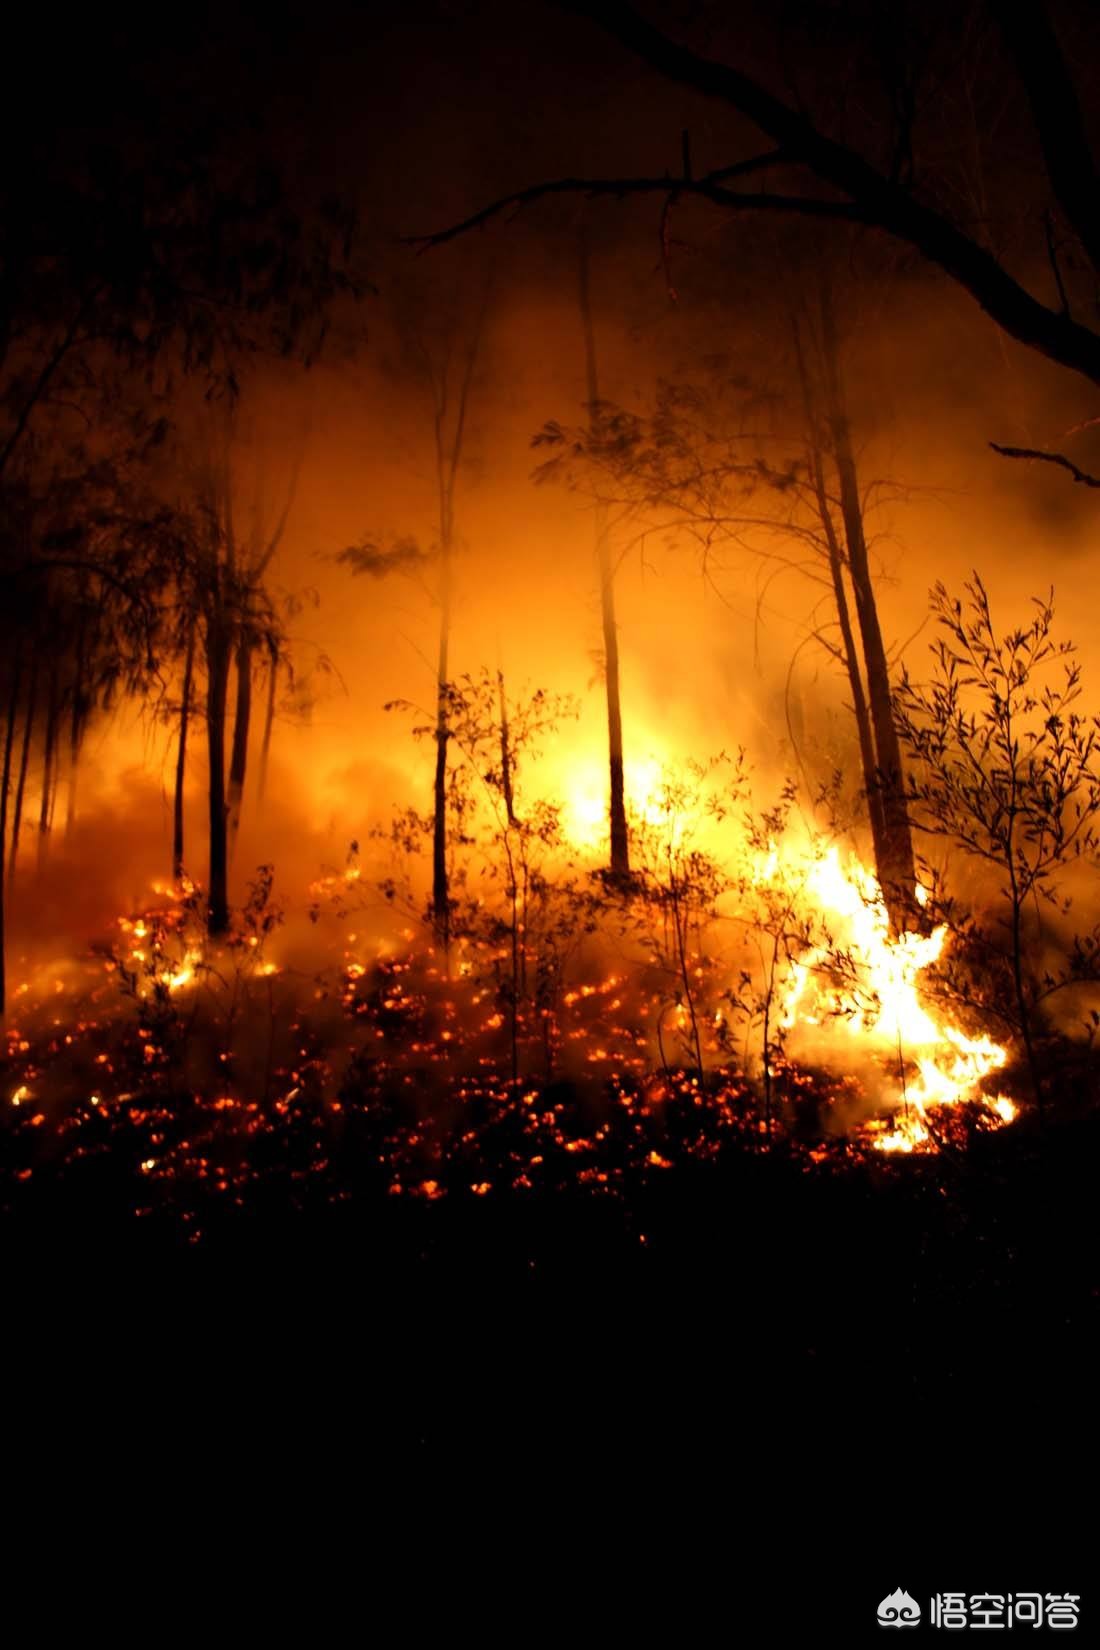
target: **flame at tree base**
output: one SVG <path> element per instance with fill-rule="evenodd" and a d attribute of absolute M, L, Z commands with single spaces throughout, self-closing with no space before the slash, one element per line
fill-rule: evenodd
<path fill-rule="evenodd" d="M 982 1103 L 999 1125 L 1014 1120 L 1017 1107 L 1006 1095 L 986 1096 L 981 1084 L 1007 1063 L 1008 1051 L 987 1036 L 972 1037 L 937 1014 L 921 979 L 943 953 L 949 932 L 943 923 L 926 933 L 911 931 L 894 934 L 876 876 L 853 857 L 845 870 L 836 845 L 823 854 L 797 860 L 774 844 L 758 878 L 770 881 L 781 875 L 798 888 L 800 903 L 812 910 L 826 938 L 799 956 L 782 987 L 782 1027 L 791 1044 L 819 1042 L 827 1046 L 829 1060 L 872 1057 L 880 1067 L 887 1086 L 882 1098 L 893 1111 L 893 1126 L 873 1139 L 879 1151 L 908 1152 L 935 1149 L 933 1110 L 970 1102 Z M 926 890 L 917 888 L 918 902 L 926 903 Z"/>

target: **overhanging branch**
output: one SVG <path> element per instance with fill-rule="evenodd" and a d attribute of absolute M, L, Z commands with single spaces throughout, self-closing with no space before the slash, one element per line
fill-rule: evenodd
<path fill-rule="evenodd" d="M 1007 458 L 1045 462 L 1066 469 L 1072 476 L 1074 481 L 1091 488 L 1100 488 L 1100 479 L 1082 470 L 1063 454 L 1047 452 L 1029 448 L 1010 447 L 991 442 L 990 447 L 998 454 Z"/>
<path fill-rule="evenodd" d="M 405 237 L 406 242 L 424 252 L 487 224 L 493 218 L 552 196 L 575 195 L 587 198 L 656 195 L 677 199 L 698 198 L 725 208 L 776 211 L 851 222 L 870 222 L 865 210 L 849 202 L 823 200 L 814 197 L 768 193 L 742 194 L 723 186 L 727 181 L 782 163 L 785 158 L 779 150 L 749 161 L 716 170 L 700 179 L 679 178 L 670 174 L 653 178 L 590 178 L 568 177 L 541 182 L 500 198 L 461 221 L 442 230 L 418 236 Z"/>
<path fill-rule="evenodd" d="M 830 214 L 872 224 L 910 245 L 959 283 L 1007 334 L 1050 359 L 1100 385 L 1100 334 L 1043 304 L 1017 282 L 987 250 L 937 210 L 920 202 L 900 183 L 882 174 L 856 151 L 822 133 L 804 114 L 791 108 L 738 68 L 702 57 L 665 35 L 621 0 L 557 0 L 562 9 L 594 21 L 666 77 L 738 109 L 781 148 L 789 162 L 801 164 L 847 199 L 845 207 Z M 751 198 L 732 196 L 739 205 Z"/>

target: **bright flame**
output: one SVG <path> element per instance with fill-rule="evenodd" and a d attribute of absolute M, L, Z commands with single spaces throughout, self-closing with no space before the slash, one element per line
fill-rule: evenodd
<path fill-rule="evenodd" d="M 562 820 L 566 834 L 578 847 L 596 849 L 605 841 L 608 833 L 608 782 L 607 759 L 594 754 L 572 764 L 563 779 L 562 796 L 563 803 Z M 627 810 L 634 818 L 658 826 L 667 818 L 663 799 L 665 770 L 656 757 L 640 758 L 627 757 L 624 762 L 624 791 Z"/>
<path fill-rule="evenodd" d="M 167 980 L 168 989 L 173 992 L 191 983 L 195 976 L 195 966 L 198 960 L 198 953 L 189 951 L 177 971 L 169 976 Z"/>
<path fill-rule="evenodd" d="M 807 951 L 792 965 L 782 991 L 782 1025 L 787 1029 L 832 1026 L 835 1040 L 850 1039 L 898 1073 L 897 1086 L 887 1099 L 896 1107 L 893 1129 L 876 1139 L 879 1150 L 909 1152 L 930 1147 L 932 1136 L 928 1109 L 985 1097 L 979 1091 L 983 1079 L 1006 1064 L 1007 1051 L 987 1037 L 973 1038 L 937 1016 L 921 992 L 921 975 L 942 955 L 948 932 L 944 924 L 926 934 L 910 931 L 894 934 L 876 877 L 853 857 L 845 869 L 835 846 L 826 854 L 786 870 L 802 880 L 800 904 L 816 909 L 831 940 Z M 761 860 L 756 881 L 773 881 L 784 862 L 775 843 Z M 1002 1122 L 1010 1122 L 1016 1113 L 1012 1101 L 1001 1095 L 987 1102 Z M 836 955 L 844 956 L 843 978 L 837 978 Z M 924 905 L 928 894 L 918 889 L 917 898 Z"/>

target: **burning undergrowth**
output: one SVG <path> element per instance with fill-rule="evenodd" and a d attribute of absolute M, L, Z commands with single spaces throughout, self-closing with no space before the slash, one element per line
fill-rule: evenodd
<path fill-rule="evenodd" d="M 217 1210 L 332 1207 L 365 1192 L 388 1203 L 583 1195 L 628 1209 L 653 1181 L 732 1157 L 788 1156 L 809 1175 L 861 1161 L 904 1174 L 896 1159 L 951 1159 L 1066 1092 L 1049 1055 L 1075 1063 L 1074 1086 L 1089 1104 L 1097 1012 L 1075 1041 L 1063 1028 L 1086 1010 L 1100 978 L 1100 928 L 1072 938 L 1053 961 L 1047 908 L 1069 922 L 1068 874 L 1100 852 L 1100 783 L 1093 771 L 1096 727 L 1076 715 L 1076 666 L 1049 638 L 1052 608 L 1040 604 L 1031 628 L 998 639 L 979 580 L 967 616 L 941 592 L 938 674 L 927 688 L 902 682 L 897 719 L 914 761 L 906 802 L 914 828 L 954 849 L 985 902 L 962 903 L 939 866 L 904 856 L 905 875 L 873 815 L 867 854 L 866 797 L 835 773 L 812 790 L 788 780 L 765 801 L 742 753 L 631 773 L 619 855 L 589 820 L 558 734 L 577 707 L 542 690 L 512 698 L 499 671 L 460 679 L 412 731 L 446 753 L 431 813 L 400 808 L 282 911 L 272 866 L 261 866 L 225 932 L 212 894 L 181 876 L 78 965 L 39 970 L 15 986 L 7 1039 L 3 1193 L 10 1208 L 103 1176 L 133 1217 L 167 1216 L 198 1238 Z M 1054 664 L 1064 671 L 1061 686 L 1032 686 Z"/>
<path fill-rule="evenodd" d="M 286 935 L 269 866 L 260 870 L 226 940 L 206 935 L 202 891 L 190 883 L 159 890 L 148 911 L 119 919 L 117 935 L 63 979 L 26 982 L 7 1039 L 3 1196 L 8 1211 L 89 1196 L 142 1221 L 165 1222 L 193 1242 L 234 1214 L 331 1208 L 359 1196 L 420 1201 L 586 1197 L 610 1200 L 625 1213 L 661 1177 L 747 1153 L 788 1155 L 808 1174 L 829 1174 L 884 1153 L 957 1153 L 1013 1117 L 1016 1104 L 992 1085 L 1010 1082 L 1004 1048 L 939 1016 L 925 981 L 948 939 L 942 927 L 893 935 L 873 876 L 831 844 L 750 837 L 739 873 L 719 879 L 686 818 L 684 794 L 665 792 L 663 835 L 628 888 L 567 868 L 554 878 L 545 867 L 491 900 L 468 879 L 447 943 L 403 914 L 391 880 L 364 876 L 358 857 L 313 885 L 313 935 L 327 955 L 299 953 Z"/>

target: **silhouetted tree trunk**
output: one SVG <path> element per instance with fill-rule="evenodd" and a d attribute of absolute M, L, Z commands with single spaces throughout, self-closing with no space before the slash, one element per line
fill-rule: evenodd
<path fill-rule="evenodd" d="M 610 871 L 614 877 L 626 880 L 630 876 L 628 831 L 626 818 L 619 654 L 614 585 L 615 571 L 607 532 L 606 509 L 597 502 L 595 518 L 596 553 L 600 588 L 608 728 L 609 778 Z M 587 243 L 582 233 L 580 246 L 579 297 L 585 348 L 587 397 L 590 426 L 594 436 L 598 433 L 601 417 L 596 349 L 590 299 Z"/>
<path fill-rule="evenodd" d="M 870 568 L 859 483 L 843 391 L 832 306 L 826 284 L 821 287 L 822 346 L 825 371 L 826 414 L 834 452 L 848 560 L 867 681 L 870 719 L 874 735 L 877 786 L 881 802 L 881 845 L 879 879 L 894 925 L 902 927 L 913 914 L 916 877 L 911 827 L 906 802 L 900 749 L 893 716 L 889 670 Z"/>
<path fill-rule="evenodd" d="M 39 814 L 37 863 L 39 872 L 44 868 L 50 825 L 51 810 L 54 792 L 57 734 L 59 711 L 58 670 L 55 662 L 50 667 L 43 759 L 42 791 Z"/>
<path fill-rule="evenodd" d="M 87 644 L 88 616 L 86 608 L 82 607 L 78 625 L 76 662 L 70 710 L 69 735 L 69 770 L 65 833 L 67 839 L 71 836 L 76 818 L 79 760 L 87 711 L 85 679 Z"/>
<path fill-rule="evenodd" d="M 253 646 L 251 638 L 242 631 L 236 646 L 236 700 L 228 788 L 229 829 L 231 842 L 235 841 L 239 829 L 246 774 L 252 698 L 252 670 Z"/>
<path fill-rule="evenodd" d="M 173 877 L 178 882 L 183 875 L 184 861 L 184 794 L 187 748 L 192 690 L 195 644 L 195 624 L 192 619 L 188 629 L 182 686 L 173 803 L 173 848 L 172 857 Z"/>
<path fill-rule="evenodd" d="M 269 669 L 263 735 L 261 747 L 258 781 L 258 800 L 262 804 L 266 796 L 269 758 L 276 701 L 278 670 L 278 655 L 276 646 L 270 648 Z"/>
<path fill-rule="evenodd" d="M 32 665 L 27 697 L 18 782 L 16 791 L 11 843 L 8 865 L 8 877 L 9 887 L 14 878 L 21 830 L 23 810 L 34 722 L 36 711 L 39 668 L 39 657 L 36 649 L 32 649 Z"/>
<path fill-rule="evenodd" d="M 450 926 L 450 907 L 447 856 L 447 821 L 446 817 L 447 759 L 449 736 L 448 700 L 448 681 L 451 616 L 451 544 L 449 529 L 441 538 L 440 604 L 441 608 L 437 664 L 437 689 L 436 750 L 433 788 L 432 909 L 437 928 L 445 945 L 449 944 Z"/>
<path fill-rule="evenodd" d="M 498 667 L 497 675 L 499 704 L 500 728 L 501 781 L 508 826 L 515 827 L 517 823 L 514 804 L 513 761 L 503 671 Z"/>
<path fill-rule="evenodd" d="M 877 875 L 881 886 L 887 857 L 882 800 L 873 734 L 860 666 L 859 653 L 853 632 L 845 581 L 844 558 L 826 485 L 821 442 L 821 421 L 796 322 L 794 328 L 795 349 L 808 431 L 808 457 L 816 506 L 825 540 L 841 639 L 843 661 L 849 682 Z"/>
<path fill-rule="evenodd" d="M 262 617 L 273 652 L 277 647 L 277 623 L 263 582 L 284 535 L 295 494 L 302 457 L 300 450 L 290 469 L 282 510 L 269 532 L 265 523 L 263 477 L 258 473 L 249 526 L 243 535 L 240 531 L 235 499 L 240 480 L 233 467 L 235 424 L 232 408 L 224 422 L 211 428 L 206 467 L 199 484 L 199 495 L 211 538 L 200 550 L 209 586 L 199 605 L 207 681 L 206 707 L 209 778 L 209 887 L 208 928 L 213 935 L 225 932 L 229 924 L 228 871 L 231 846 L 236 840 L 246 779 L 252 703 L 253 667 L 258 616 Z M 228 754 L 226 748 L 230 677 L 235 667 L 236 679 L 233 729 Z"/>
<path fill-rule="evenodd" d="M 440 578 L 439 583 L 440 621 L 437 663 L 436 755 L 433 782 L 432 879 L 432 914 L 436 930 L 446 949 L 450 946 L 451 908 L 447 851 L 447 774 L 449 737 L 450 645 L 452 622 L 453 562 L 455 543 L 455 488 L 462 455 L 470 391 L 479 348 L 486 303 L 482 303 L 458 387 L 452 428 L 448 431 L 450 400 L 447 363 L 438 371 L 424 351 L 433 397 L 439 519 Z"/>
<path fill-rule="evenodd" d="M 889 862 L 882 793 L 879 781 L 872 728 L 859 661 L 859 655 L 852 627 L 844 576 L 843 558 L 828 500 L 825 494 L 819 454 L 814 454 L 814 483 L 827 544 L 830 570 L 856 729 L 877 874 L 882 885 Z"/>
<path fill-rule="evenodd" d="M 79 763 L 81 742 L 79 733 L 75 741 L 70 738 L 68 769 L 68 780 L 65 825 L 65 835 L 66 841 L 72 836 L 76 821 Z"/>
<path fill-rule="evenodd" d="M 3 864 L 6 851 L 12 760 L 22 672 L 22 657 L 18 654 L 14 663 L 7 715 L 4 747 L 2 779 L 0 783 L 0 868 Z M 4 879 L 0 874 L 0 1015 L 6 1010 L 6 941 L 4 889 Z"/>
<path fill-rule="evenodd" d="M 231 652 L 230 637 L 219 601 L 208 615 L 205 641 L 207 673 L 207 700 L 206 711 L 209 772 L 209 841 L 208 930 L 213 935 L 225 934 L 229 925 L 227 816 L 225 760 L 225 734 Z"/>
<path fill-rule="evenodd" d="M 54 760 L 51 767 L 48 806 L 47 834 L 52 837 L 55 827 L 57 799 L 60 787 L 63 749 L 62 740 L 62 723 L 61 708 L 59 704 L 55 736 Z"/>

